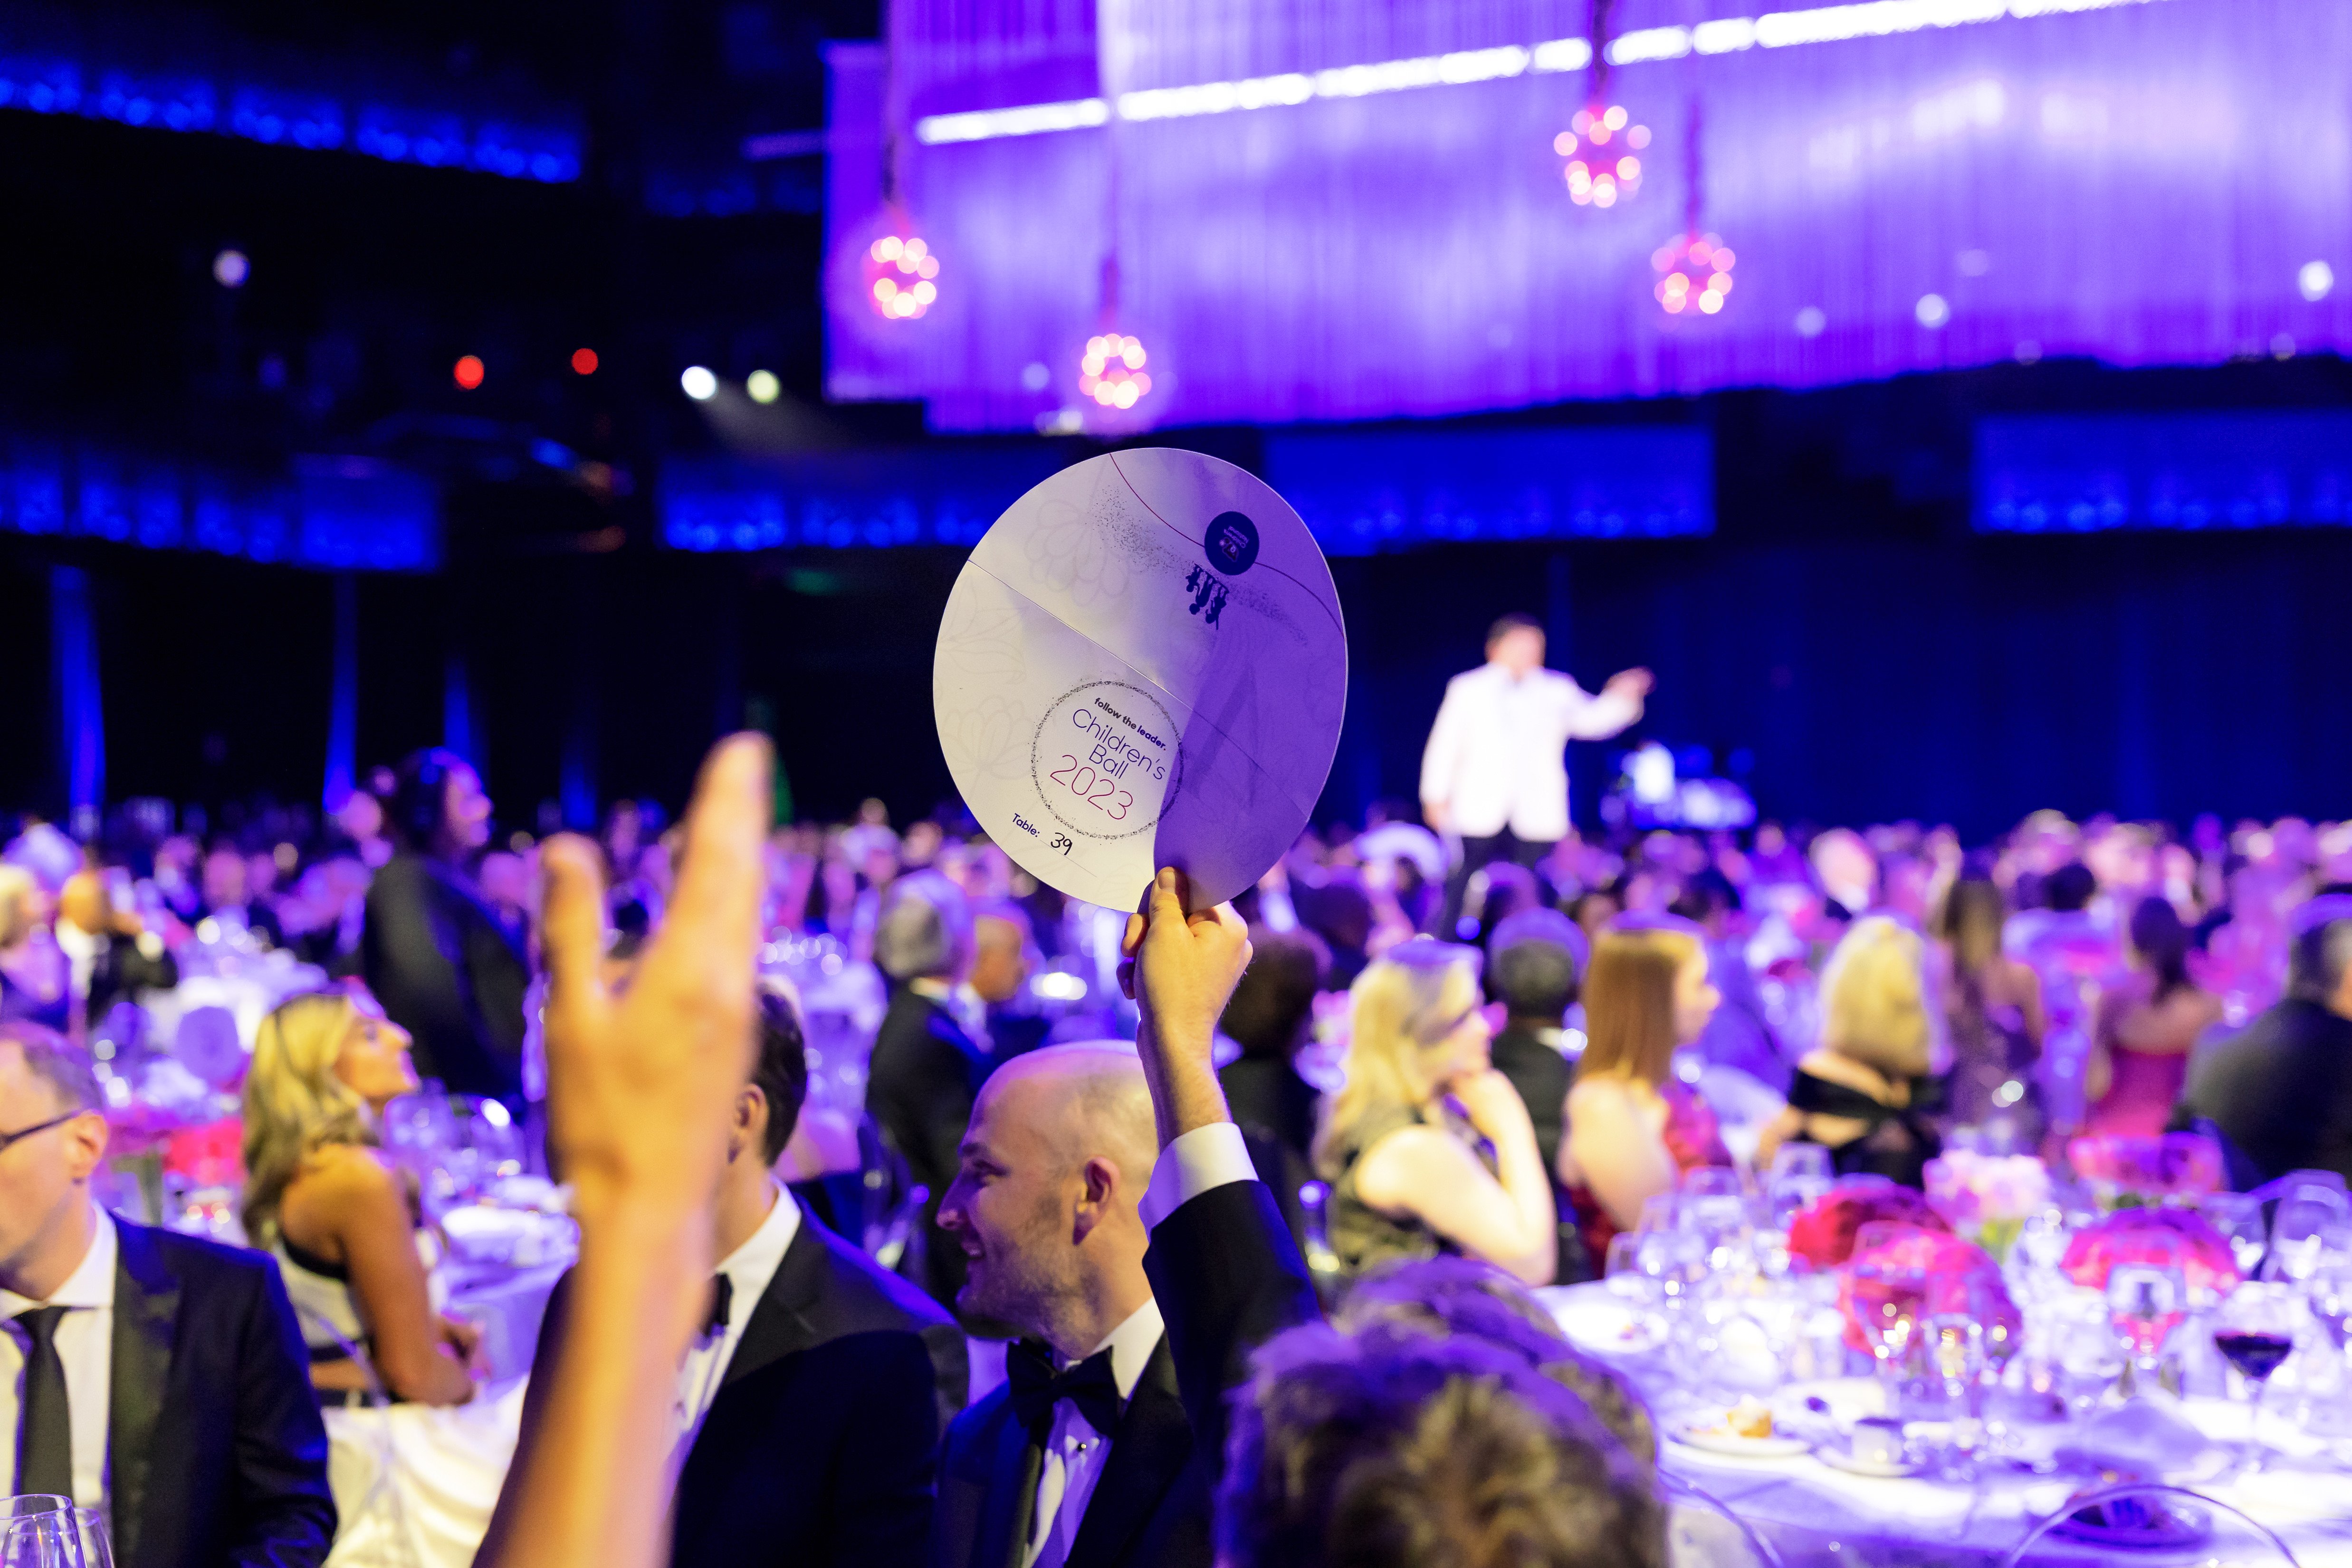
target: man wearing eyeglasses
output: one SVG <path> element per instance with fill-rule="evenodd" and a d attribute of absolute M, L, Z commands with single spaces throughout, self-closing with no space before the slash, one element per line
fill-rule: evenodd
<path fill-rule="evenodd" d="M 0 1494 L 60 1494 L 106 1517 L 121 1568 L 195 1568 L 212 1563 L 299 1568 L 324 1562 L 337 1518 L 326 1478 L 327 1442 L 310 1386 L 300 1334 L 276 1268 L 266 1256 L 125 1222 L 99 1208 L 89 1188 L 109 1139 L 97 1087 L 84 1053 L 37 1025 L 0 1023 Z"/>

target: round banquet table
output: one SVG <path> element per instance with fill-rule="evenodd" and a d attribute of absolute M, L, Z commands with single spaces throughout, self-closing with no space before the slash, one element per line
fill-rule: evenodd
<path fill-rule="evenodd" d="M 1573 1341 L 1620 1368 L 1651 1399 L 1662 1433 L 1660 1466 L 1669 1476 L 1706 1494 L 1763 1535 L 1790 1568 L 1962 1568 L 2000 1563 L 2035 1524 L 2095 1481 L 2085 1474 L 2041 1476 L 1989 1462 L 1979 1480 L 1864 1478 L 1832 1467 L 1809 1451 L 1773 1458 L 1722 1455 L 1670 1440 L 1678 1394 L 1654 1350 L 1634 1352 L 1590 1333 L 1593 1305 L 1616 1300 L 1597 1282 L 1538 1291 Z M 2342 1461 L 2347 1450 L 2294 1431 L 2273 1411 L 2264 1421 L 2264 1436 L 2279 1447 L 2267 1472 L 2233 1480 L 2186 1481 L 2192 1489 L 2242 1510 L 2277 1534 L 2305 1568 L 2352 1568 L 2352 1470 Z M 2103 1551 L 2051 1538 L 2036 1548 L 2035 1563 L 2238 1563 L 2264 1562 L 2224 1552 Z M 2184 1416 L 2217 1443 L 2242 1441 L 2248 1428 L 2244 1405 L 2193 1396 L 2179 1406 Z M 1814 1392 L 1842 1410 L 1874 1398 L 1867 1381 L 1853 1378 L 1783 1390 L 1781 1400 Z"/>

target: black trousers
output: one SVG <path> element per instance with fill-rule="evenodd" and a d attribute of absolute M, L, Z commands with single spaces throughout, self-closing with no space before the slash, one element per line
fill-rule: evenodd
<path fill-rule="evenodd" d="M 1475 931 L 1465 937 L 1460 931 L 1462 911 L 1468 882 L 1475 873 L 1497 861 L 1507 861 L 1530 870 L 1557 847 L 1558 840 L 1522 840 L 1506 827 L 1500 834 L 1486 837 L 1463 837 L 1463 859 L 1448 880 L 1439 935 L 1448 941 L 1475 941 L 1480 933 Z"/>

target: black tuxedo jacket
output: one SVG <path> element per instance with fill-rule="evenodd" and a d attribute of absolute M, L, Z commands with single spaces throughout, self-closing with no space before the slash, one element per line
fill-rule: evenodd
<path fill-rule="evenodd" d="M 951 1308 L 965 1276 L 965 1257 L 961 1247 L 937 1235 L 933 1226 L 940 1203 L 960 1165 L 960 1149 L 987 1065 L 982 1052 L 946 1008 L 903 984 L 896 986 L 869 1058 L 866 1107 L 887 1141 L 906 1161 L 911 1180 L 929 1189 L 916 1238 L 921 1245 L 908 1245 L 908 1271 L 938 1302 Z"/>
<path fill-rule="evenodd" d="M 749 1319 L 680 1475 L 674 1505 L 673 1563 L 683 1568 L 917 1568 L 922 1561 L 932 1506 L 935 1455 L 941 1428 L 965 1403 L 968 1383 L 965 1341 L 950 1318 L 914 1288 L 825 1228 L 803 1205 L 800 1228 Z M 551 1367 L 568 1302 L 568 1276 L 550 1300 L 535 1365 Z M 523 1415 L 526 1445 L 541 1414 L 534 1379 Z"/>
<path fill-rule="evenodd" d="M 1213 1504 L 1224 1448 L 1226 1393 L 1246 1378 L 1250 1353 L 1275 1332 L 1319 1316 L 1311 1281 L 1276 1205 L 1263 1183 L 1249 1181 L 1213 1188 L 1185 1204 L 1155 1228 L 1144 1263 L 1167 1329 L 1125 1411 L 1071 1551 L 1068 1568 L 1206 1568 L 1213 1562 Z M 942 1455 L 930 1568 L 1017 1568 L 1029 1534 L 1042 1453 L 1013 1415 L 1008 1387 L 1000 1387 L 953 1423 Z"/>
<path fill-rule="evenodd" d="M 116 1216 L 118 1242 L 108 1436 L 113 1555 L 121 1568 L 306 1568 L 323 1563 L 336 1533 L 337 1516 L 327 1478 L 327 1440 L 311 1389 L 303 1340 L 277 1268 L 268 1256 L 133 1224 Z"/>

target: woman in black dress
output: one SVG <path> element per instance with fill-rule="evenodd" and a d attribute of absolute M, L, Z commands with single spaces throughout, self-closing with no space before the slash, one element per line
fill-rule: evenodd
<path fill-rule="evenodd" d="M 1924 1164 L 1941 1152 L 1927 1104 L 1933 1039 L 1926 993 L 1921 937 L 1892 919 L 1876 915 L 1856 922 L 1839 943 L 1821 978 L 1822 1045 L 1799 1063 L 1785 1110 L 1764 1131 L 1756 1158 L 1768 1164 L 1781 1142 L 1811 1142 L 1828 1148 L 1837 1173 L 1875 1173 L 1916 1188 L 1924 1185 Z"/>

